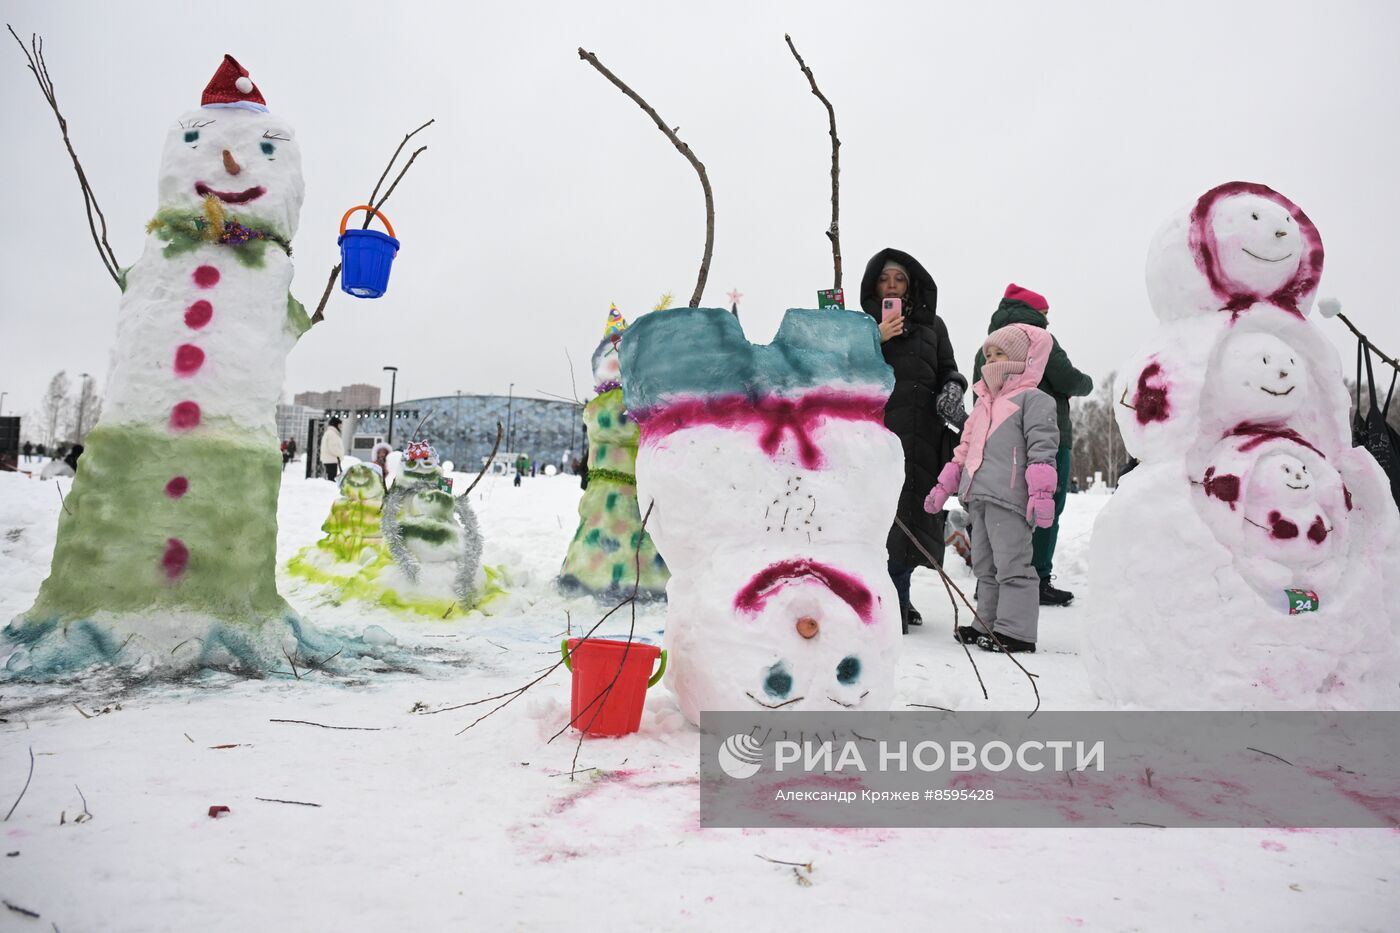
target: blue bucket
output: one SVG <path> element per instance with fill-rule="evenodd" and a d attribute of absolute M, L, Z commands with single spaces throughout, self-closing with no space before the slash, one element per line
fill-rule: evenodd
<path fill-rule="evenodd" d="M 359 298 L 379 298 L 386 292 L 393 260 L 401 244 L 393 235 L 393 228 L 385 216 L 368 205 L 360 205 L 352 208 L 343 215 L 338 242 L 341 250 L 341 287 L 344 292 Z M 346 225 L 350 216 L 361 209 L 379 215 L 389 233 L 370 230 L 347 230 Z"/>

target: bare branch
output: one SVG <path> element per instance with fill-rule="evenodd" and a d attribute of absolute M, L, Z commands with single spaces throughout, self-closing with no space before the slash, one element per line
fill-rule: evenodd
<path fill-rule="evenodd" d="M 498 420 L 497 427 L 497 433 L 494 445 L 492 450 L 481 470 L 468 488 L 464 491 L 463 496 L 468 495 L 473 490 L 483 477 L 489 468 L 497 453 L 502 440 L 503 432 L 503 427 Z"/>
<path fill-rule="evenodd" d="M 18 797 L 5 816 L 4 821 L 8 821 L 24 796 L 32 779 L 34 767 L 34 756 L 31 745 L 29 749 L 29 757 L 30 761 L 28 775 L 25 783 Z"/>
<path fill-rule="evenodd" d="M 384 195 L 376 201 L 380 188 L 392 169 L 404 147 L 412 137 L 434 123 L 436 119 L 431 119 L 405 136 L 396 149 L 381 175 L 366 203 L 376 210 L 383 205 L 416 159 L 428 147 L 424 146 L 414 151 L 406 164 L 396 177 Z M 339 263 L 332 268 L 322 295 L 310 320 L 311 326 L 325 320 L 324 311 L 342 267 Z M 367 229 L 374 216 L 374 212 L 366 212 L 361 229 Z"/>
<path fill-rule="evenodd" d="M 91 236 L 104 266 L 114 282 L 121 286 L 120 265 L 108 241 L 106 220 L 75 151 L 68 132 L 68 125 L 57 104 L 54 86 L 43 57 L 43 43 L 40 37 L 32 34 L 30 47 L 26 48 L 12 27 L 7 24 L 8 30 L 20 47 L 47 103 L 53 111 L 61 131 L 63 141 L 73 164 L 80 185 Z"/>
<path fill-rule="evenodd" d="M 692 166 L 699 176 L 704 195 L 706 210 L 706 242 L 696 286 L 689 303 L 689 307 L 698 307 L 705 287 L 711 260 L 714 236 L 714 209 L 712 191 L 704 166 L 693 153 L 688 145 L 681 141 L 672 127 L 661 119 L 655 110 L 642 98 L 601 63 L 594 54 L 580 47 L 578 51 L 579 57 L 591 65 L 642 109 Z"/>
<path fill-rule="evenodd" d="M 1338 312 L 1336 316 L 1380 359 L 1394 368 L 1400 371 L 1400 362 L 1384 353 L 1342 313 Z"/>
<path fill-rule="evenodd" d="M 301 724 L 310 725 L 326 729 L 346 731 L 382 731 L 382 727 L 356 727 L 334 726 L 308 721 L 289 719 L 271 718 L 268 722 L 294 724 Z"/>
<path fill-rule="evenodd" d="M 790 36 L 785 34 L 784 39 L 798 63 L 802 72 L 808 79 L 812 92 L 826 108 L 829 119 L 829 134 L 831 138 L 832 163 L 831 168 L 831 192 L 832 214 L 831 223 L 825 234 L 831 242 L 834 268 L 834 289 L 842 288 L 842 260 L 839 235 L 839 149 L 841 144 L 837 132 L 834 108 L 829 100 L 819 89 L 812 72 L 796 49 Z"/>
<path fill-rule="evenodd" d="M 425 123 L 405 136 L 396 149 L 376 184 L 367 203 L 374 205 L 380 188 L 405 146 L 411 138 L 435 122 L 435 117 Z M 372 215 L 367 214 L 362 229 L 367 229 Z M 384 200 L 387 200 L 387 193 Z"/>
<path fill-rule="evenodd" d="M 1000 646 L 1002 643 L 989 624 L 982 620 L 963 592 L 947 575 L 940 564 L 927 550 L 902 520 L 896 517 L 894 521 L 943 579 L 946 585 L 957 592 L 972 613 L 974 618 L 993 641 Z M 1033 716 L 1040 708 L 1041 698 L 1035 680 L 1035 676 L 1025 669 L 1013 653 L 1002 650 L 1006 657 L 1027 676 L 1035 696 L 1035 706 L 1028 716 Z M 980 672 L 978 676 L 980 682 Z"/>

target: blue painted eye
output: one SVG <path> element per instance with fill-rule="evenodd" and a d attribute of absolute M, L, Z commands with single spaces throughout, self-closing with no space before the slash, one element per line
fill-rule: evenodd
<path fill-rule="evenodd" d="M 861 670 L 861 664 L 858 658 L 851 656 L 847 656 L 838 664 L 837 671 L 838 682 L 844 685 L 850 685 L 856 682 L 859 678 Z"/>
<path fill-rule="evenodd" d="M 784 698 L 791 692 L 793 682 L 791 676 L 785 669 L 781 663 L 770 668 L 764 683 L 765 693 L 774 698 Z"/>
<path fill-rule="evenodd" d="M 262 152 L 266 155 L 271 156 L 275 151 L 275 147 L 271 142 L 263 141 L 260 145 Z"/>
<path fill-rule="evenodd" d="M 189 130 L 184 133 L 184 141 L 187 143 L 192 143 L 198 140 L 200 135 L 198 130 Z"/>

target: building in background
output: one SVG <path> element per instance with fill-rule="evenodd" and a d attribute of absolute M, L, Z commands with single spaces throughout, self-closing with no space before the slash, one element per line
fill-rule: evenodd
<path fill-rule="evenodd" d="M 300 449 L 307 432 L 308 423 L 313 419 L 321 416 L 324 410 L 297 403 L 290 404 L 278 403 L 276 410 L 277 430 L 279 441 L 295 439 Z"/>
<path fill-rule="evenodd" d="M 296 394 L 293 399 L 293 404 L 322 410 L 331 409 L 349 409 L 376 408 L 381 405 L 381 391 L 379 387 L 366 384 L 351 384 L 338 389 L 321 392 L 304 392 Z"/>
<path fill-rule="evenodd" d="M 457 469 L 467 472 L 478 469 L 495 444 L 497 422 L 504 432 L 496 459 L 524 454 L 540 467 L 551 464 L 565 472 L 570 471 L 573 458 L 582 452 L 585 437 L 581 406 L 572 402 L 492 395 L 456 395 L 405 400 L 395 403 L 394 447 L 401 450 L 412 440 L 425 440 L 437 448 L 440 458 L 453 461 Z M 372 410 L 353 410 L 355 435 L 387 435 L 387 409 L 382 407 Z"/>

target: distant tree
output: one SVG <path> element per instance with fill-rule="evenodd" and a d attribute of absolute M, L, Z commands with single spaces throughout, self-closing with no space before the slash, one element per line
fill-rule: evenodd
<path fill-rule="evenodd" d="M 72 406 L 70 395 L 70 383 L 65 371 L 60 371 L 52 377 L 47 391 L 41 403 L 41 424 L 44 430 L 44 441 L 51 449 L 63 439 L 67 432 L 67 416 Z"/>
<path fill-rule="evenodd" d="M 1071 400 L 1071 417 L 1074 429 L 1073 464 L 1073 476 L 1078 480 L 1081 489 L 1087 488 L 1096 472 L 1101 473 L 1105 482 L 1111 487 L 1116 485 L 1118 476 L 1127 460 L 1128 454 L 1116 422 L 1115 401 L 1112 396 L 1115 374 L 1110 372 L 1100 383 L 1094 394 L 1086 398 Z"/>
<path fill-rule="evenodd" d="M 84 376 L 76 398 L 72 403 L 69 437 L 71 442 L 82 443 L 87 434 L 96 423 L 101 413 L 102 401 L 97 389 L 95 380 L 90 376 Z"/>

